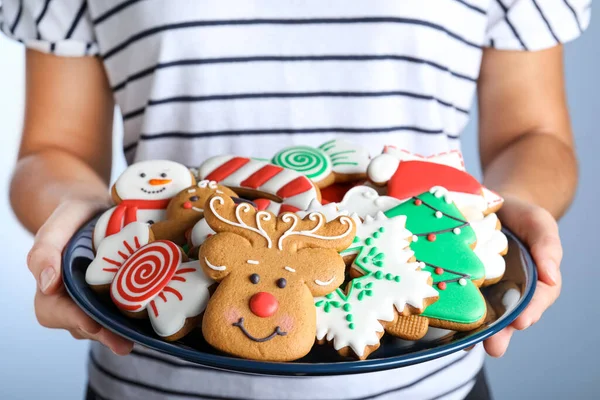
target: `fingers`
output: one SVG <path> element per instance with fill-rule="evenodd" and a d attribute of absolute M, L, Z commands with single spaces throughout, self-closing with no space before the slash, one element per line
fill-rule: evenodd
<path fill-rule="evenodd" d="M 556 286 L 550 286 L 542 282 L 538 282 L 534 295 L 530 303 L 524 311 L 517 318 L 512 324 L 513 327 L 518 330 L 523 330 L 528 328 L 539 320 L 544 312 L 554 303 L 560 294 L 560 280 Z"/>
<path fill-rule="evenodd" d="M 74 233 L 83 223 L 91 218 L 103 206 L 99 203 L 91 203 L 80 201 L 70 201 L 60 205 L 36 234 L 34 244 L 27 257 L 27 263 L 30 270 L 38 282 L 38 288 L 45 294 L 55 293 L 61 286 L 61 257 L 62 251 Z"/>
<path fill-rule="evenodd" d="M 52 295 L 46 295 L 38 290 L 35 297 L 34 301 L 36 317 L 40 325 L 48 328 L 59 329 L 79 329 L 90 336 L 96 334 L 101 331 L 101 326 L 85 314 L 66 294 Z"/>
<path fill-rule="evenodd" d="M 66 294 L 54 295 L 46 295 L 38 291 L 35 298 L 35 306 L 36 316 L 40 325 L 48 328 L 68 330 L 75 339 L 86 339 L 95 340 L 100 342 L 112 350 L 115 354 L 122 355 L 128 354 L 133 349 L 133 343 L 103 328 L 83 312 Z"/>
<path fill-rule="evenodd" d="M 537 265 L 540 281 L 553 286 L 559 284 L 560 278 L 560 272 L 559 268 L 563 255 L 563 251 L 559 235 L 558 226 L 556 222 L 549 212 L 541 208 L 537 207 L 526 213 L 523 219 L 524 229 L 524 238 Z"/>
<path fill-rule="evenodd" d="M 484 347 L 486 351 L 490 356 L 498 358 L 504 355 L 507 349 L 515 329 L 511 326 L 509 326 L 504 329 L 488 339 L 484 341 Z"/>

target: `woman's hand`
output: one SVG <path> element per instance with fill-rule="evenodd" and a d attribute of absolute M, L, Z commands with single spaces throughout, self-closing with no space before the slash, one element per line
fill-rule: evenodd
<path fill-rule="evenodd" d="M 538 321 L 542 315 L 554 302 L 560 294 L 562 280 L 559 267 L 563 256 L 563 252 L 557 223 L 551 214 L 542 208 L 516 197 L 506 196 L 504 204 L 499 214 L 502 223 L 513 231 L 525 244 L 530 250 L 537 267 L 538 275 L 538 280 L 533 298 L 527 308 L 512 324 L 484 342 L 484 346 L 488 354 L 494 357 L 499 357 L 504 354 L 509 344 L 511 337 L 515 330 L 522 330 L 526 329 Z"/>
<path fill-rule="evenodd" d="M 106 203 L 80 200 L 70 200 L 62 203 L 39 230 L 35 237 L 34 244 L 28 255 L 27 262 L 29 268 L 38 283 L 35 298 L 35 311 L 38 322 L 44 327 L 56 329 L 66 329 L 75 339 L 89 339 L 99 341 L 118 355 L 126 355 L 132 350 L 133 344 L 129 341 L 118 336 L 102 327 L 83 312 L 71 299 L 64 289 L 61 273 L 61 255 L 64 248 L 76 230 L 98 212 L 107 207 Z"/>

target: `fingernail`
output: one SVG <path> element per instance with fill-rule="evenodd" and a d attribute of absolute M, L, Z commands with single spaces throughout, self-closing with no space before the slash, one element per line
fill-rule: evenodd
<path fill-rule="evenodd" d="M 545 270 L 553 285 L 557 285 L 558 275 L 558 267 L 554 261 L 550 260 L 547 260 L 542 263 L 542 268 Z"/>
<path fill-rule="evenodd" d="M 42 292 L 45 292 L 52 283 L 54 280 L 56 274 L 55 273 L 54 268 L 50 267 L 46 267 L 42 272 L 40 276 L 40 278 L 39 285 Z"/>

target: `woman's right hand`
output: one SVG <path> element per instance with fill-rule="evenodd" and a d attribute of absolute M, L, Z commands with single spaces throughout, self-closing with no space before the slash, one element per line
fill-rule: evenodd
<path fill-rule="evenodd" d="M 38 322 L 44 327 L 56 329 L 66 329 L 75 339 L 85 339 L 96 340 L 111 349 L 117 355 L 127 355 L 133 349 L 133 343 L 122 338 L 102 327 L 83 312 L 71 299 L 63 286 L 61 272 L 62 251 L 77 229 L 97 213 L 107 207 L 106 203 L 81 200 L 66 200 L 57 208 L 36 234 L 33 246 L 28 254 L 27 263 L 30 270 L 37 282 L 37 288 L 35 296 L 35 311 Z"/>

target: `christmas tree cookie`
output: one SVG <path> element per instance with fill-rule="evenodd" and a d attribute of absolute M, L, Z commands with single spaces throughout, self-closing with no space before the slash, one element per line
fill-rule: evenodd
<path fill-rule="evenodd" d="M 378 348 L 380 338 L 386 331 L 403 338 L 415 340 L 423 336 L 427 330 L 427 320 L 422 318 L 420 325 L 398 324 L 399 315 L 411 316 L 420 313 L 437 298 L 437 292 L 431 286 L 431 274 L 420 270 L 420 264 L 413 261 L 413 253 L 408 247 L 412 235 L 405 227 L 406 218 L 402 217 L 390 219 L 379 213 L 375 218 L 369 217 L 357 228 L 357 234 L 352 245 L 341 255 L 355 255 L 354 268 L 364 274 L 349 282 L 345 291 L 339 289 L 323 297 L 314 299 L 317 312 L 317 341 L 332 341 L 335 349 L 345 356 L 353 355 L 364 360 L 370 353 Z"/>
<path fill-rule="evenodd" d="M 476 235 L 474 230 L 448 197 L 445 189 L 436 187 L 405 202 L 386 212 L 388 218 L 407 217 L 407 227 L 414 235 L 410 246 L 424 271 L 429 271 L 433 278 L 433 287 L 439 292 L 439 299 L 425 310 L 422 316 L 427 317 L 431 326 L 462 331 L 474 329 L 483 323 L 486 315 L 486 303 L 479 289 L 485 278 L 485 267 L 473 250 L 476 243 Z"/>

